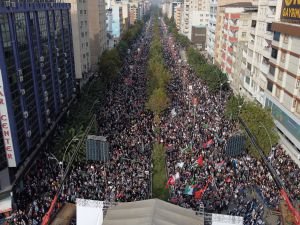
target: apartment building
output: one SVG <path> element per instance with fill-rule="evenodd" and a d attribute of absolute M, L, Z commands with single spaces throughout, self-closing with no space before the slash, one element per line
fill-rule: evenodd
<path fill-rule="evenodd" d="M 91 69 L 91 64 L 89 40 L 90 34 L 89 35 L 88 14 L 88 3 L 87 5 L 88 0 L 67 0 L 67 2 L 71 3 L 71 17 L 72 25 L 73 43 L 74 49 L 75 69 L 76 79 L 80 80 L 81 86 L 85 82 Z"/>
<path fill-rule="evenodd" d="M 244 2 L 240 3 L 235 3 L 227 5 L 221 6 L 219 11 L 222 18 L 223 23 L 222 30 L 222 34 L 219 39 L 216 40 L 219 47 L 216 56 L 215 61 L 220 67 L 223 72 L 226 73 L 231 83 L 231 86 L 236 93 L 239 93 L 240 83 L 241 62 L 243 51 L 247 51 L 247 43 L 249 36 L 249 31 L 250 25 L 249 21 L 251 21 L 253 14 L 255 17 L 257 10 L 257 6 L 253 6 L 250 2 Z"/>
<path fill-rule="evenodd" d="M 251 22 L 250 35 L 250 40 L 249 38 L 247 53 L 244 54 L 246 64 L 242 65 L 245 69 L 243 74 L 244 78 L 241 93 L 250 99 L 258 101 L 263 107 L 265 103 L 264 91 L 267 87 L 267 76 L 269 72 L 270 66 L 269 62 L 271 55 L 271 45 L 273 37 L 272 23 L 275 19 L 277 1 L 273 0 L 260 0 L 257 2 L 258 6 L 258 11 L 257 16 L 253 14 L 253 18 Z"/>
<path fill-rule="evenodd" d="M 217 9 L 218 5 L 217 0 L 210 0 L 209 5 L 209 14 L 207 32 L 207 50 L 208 58 L 213 64 L 214 62 L 214 57 L 215 39 L 216 23 Z"/>
<path fill-rule="evenodd" d="M 4 196 L 2 192 L 6 190 L 9 197 L 12 182 L 16 179 L 16 174 L 20 174 L 24 167 L 29 166 L 30 160 L 24 160 L 32 157 L 44 146 L 49 135 L 52 132 L 74 97 L 75 89 L 75 74 L 70 14 L 71 5 L 66 3 L 57 3 L 53 0 L 46 3 L 37 1 L 27 4 L 19 0 L 0 3 L 0 93 L 1 98 L 0 105 L 1 122 L 0 149 L 0 182 L 1 200 Z"/>
<path fill-rule="evenodd" d="M 136 5 L 130 4 L 130 17 L 129 15 L 130 19 L 130 25 L 136 24 L 134 23 L 137 21 L 138 17 L 138 7 Z"/>
<path fill-rule="evenodd" d="M 176 26 L 178 30 L 180 29 L 181 21 L 182 8 L 181 4 L 180 4 L 176 6 L 175 9 L 175 13 L 174 18 L 176 25 Z"/>
<path fill-rule="evenodd" d="M 182 6 L 181 27 L 181 33 L 186 36 L 191 40 L 192 27 L 195 26 L 200 26 L 198 25 L 206 26 L 208 25 L 209 15 L 209 0 L 198 0 L 194 1 L 186 0 L 188 1 L 183 1 Z"/>
<path fill-rule="evenodd" d="M 88 21 L 89 39 L 88 44 L 90 48 L 90 66 L 92 71 L 97 71 L 100 57 L 104 51 L 107 47 L 107 39 L 106 22 L 106 18 L 105 1 L 103 0 L 100 0 L 96 1 L 87 1 L 88 17 Z"/>
<path fill-rule="evenodd" d="M 293 145 L 298 151 L 298 155 L 300 152 L 300 17 L 294 17 L 290 14 L 286 14 L 285 12 L 294 8 L 295 5 L 286 6 L 284 0 L 282 5 L 277 6 L 277 15 L 276 22 L 272 22 L 272 31 L 274 32 L 270 48 L 271 48 L 271 55 L 268 63 L 269 69 L 266 75 L 267 83 L 265 91 L 265 98 L 266 96 L 265 106 L 271 109 L 272 114 L 274 117 L 276 126 Z"/>

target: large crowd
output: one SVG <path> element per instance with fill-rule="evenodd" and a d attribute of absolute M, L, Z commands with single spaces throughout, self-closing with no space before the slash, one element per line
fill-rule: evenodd
<path fill-rule="evenodd" d="M 171 197 L 170 201 L 183 207 L 199 210 L 200 203 L 204 202 L 205 211 L 217 213 L 227 213 L 244 217 L 244 224 L 263 224 L 264 205 L 274 210 L 279 210 L 280 194 L 270 173 L 263 163 L 246 153 L 236 157 L 231 157 L 225 154 L 224 148 L 227 140 L 238 132 L 238 128 L 232 122 L 227 120 L 224 115 L 224 109 L 231 91 L 225 90 L 213 95 L 184 60 L 178 46 L 172 37 L 165 35 L 164 44 L 164 58 L 173 76 L 168 88 L 171 99 L 171 104 L 161 121 L 161 136 L 160 141 L 165 145 L 167 152 L 167 167 L 169 179 L 173 180 L 170 186 Z M 284 181 L 285 187 L 294 203 L 300 200 L 300 169 L 283 150 L 280 145 L 273 146 L 269 159 L 279 177 Z M 199 199 L 195 194 L 199 190 L 204 191 L 206 184 L 208 187 Z M 162 20 L 162 28 L 164 34 L 168 32 Z M 253 194 L 254 189 L 257 194 Z"/>
<path fill-rule="evenodd" d="M 65 202 L 75 203 L 77 198 L 81 198 L 113 202 L 122 201 L 134 201 L 148 199 L 151 194 L 151 146 L 153 138 L 152 121 L 152 116 L 149 112 L 144 110 L 144 105 L 147 97 L 146 94 L 146 66 L 150 43 L 152 36 L 152 23 L 148 22 L 141 35 L 134 43 L 131 47 L 126 58 L 124 60 L 124 65 L 121 70 L 121 79 L 111 86 L 105 97 L 106 101 L 96 113 L 98 128 L 98 135 L 105 136 L 110 144 L 110 159 L 106 162 L 91 161 L 85 162 L 75 162 L 72 167 L 67 179 L 63 186 L 56 208 L 57 210 Z M 49 208 L 54 197 L 58 189 L 61 178 L 61 166 L 48 160 L 47 155 L 41 157 L 36 163 L 33 169 L 25 176 L 23 188 L 19 188 L 15 191 L 14 196 L 15 201 L 14 210 L 11 218 L 12 224 L 19 225 L 36 225 L 41 223 L 43 217 Z"/>
<path fill-rule="evenodd" d="M 280 195 L 270 174 L 262 162 L 245 153 L 234 158 L 225 154 L 224 149 L 227 140 L 238 131 L 238 127 L 224 117 L 224 109 L 227 99 L 231 95 L 230 91 L 223 91 L 219 94 L 212 94 L 181 56 L 179 49 L 173 38 L 169 36 L 163 20 L 161 28 L 164 59 L 172 75 L 170 82 L 167 88 L 170 99 L 170 106 L 162 115 L 160 124 L 161 132 L 158 140 L 166 147 L 167 172 L 169 177 L 174 177 L 175 182 L 170 184 L 170 202 L 188 208 L 199 210 L 200 203 L 204 203 L 205 211 L 217 213 L 226 213 L 244 217 L 244 224 L 263 224 L 264 207 L 267 206 L 278 210 Z M 114 202 L 123 201 L 138 201 L 151 197 L 151 149 L 155 138 L 154 133 L 153 115 L 145 109 L 147 77 L 146 68 L 152 33 L 152 23 L 150 19 L 139 37 L 131 47 L 121 70 L 121 79 L 111 86 L 105 97 L 106 101 L 96 113 L 98 126 L 98 135 L 105 136 L 110 144 L 110 159 L 106 162 L 99 162 L 91 161 L 74 163 L 64 185 L 57 205 L 57 209 L 65 202 L 75 203 L 77 198 L 82 198 Z M 15 202 L 12 217 L 12 224 L 21 225 L 36 225 L 41 223 L 43 217 L 49 208 L 61 180 L 60 166 L 48 160 L 46 156 L 42 156 L 31 171 L 25 176 L 22 188 L 18 188 L 14 193 Z M 300 200 L 300 170 L 279 145 L 273 148 L 269 158 L 279 177 L 283 180 L 290 197 L 294 200 Z M 194 196 L 196 191 L 202 190 L 205 185 L 207 188 L 200 198 Z M 253 195 L 253 189 L 257 194 Z"/>

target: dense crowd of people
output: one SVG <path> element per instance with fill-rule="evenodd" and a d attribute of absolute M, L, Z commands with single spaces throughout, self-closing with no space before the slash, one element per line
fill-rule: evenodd
<path fill-rule="evenodd" d="M 167 88 L 170 99 L 170 106 L 161 116 L 159 141 L 164 144 L 166 151 L 167 172 L 169 177 L 175 179 L 169 183 L 170 191 L 170 202 L 186 208 L 199 209 L 199 205 L 203 202 L 206 212 L 225 213 L 244 217 L 244 224 L 263 224 L 264 205 L 278 210 L 280 196 L 271 175 L 262 162 L 245 153 L 234 158 L 225 154 L 224 149 L 227 140 L 238 131 L 238 127 L 224 117 L 224 110 L 227 99 L 231 95 L 230 91 L 222 91 L 221 95 L 211 93 L 181 56 L 178 45 L 168 33 L 165 24 L 161 21 L 161 26 L 164 60 L 172 75 L 170 82 Z M 110 144 L 110 159 L 106 162 L 97 162 L 93 161 L 77 162 L 73 165 L 60 194 L 57 207 L 66 202 L 75 203 L 77 198 L 81 198 L 113 202 L 124 201 L 136 201 L 151 198 L 151 155 L 152 145 L 155 140 L 153 116 L 149 111 L 145 109 L 147 81 L 146 68 L 152 33 L 152 24 L 151 19 L 145 27 L 140 37 L 136 40 L 124 61 L 124 65 L 121 70 L 121 79 L 112 85 L 105 97 L 105 102 L 97 112 L 98 135 L 105 136 Z M 49 208 L 61 181 L 61 168 L 44 156 L 36 162 L 34 168 L 25 176 L 22 188 L 18 188 L 14 194 L 15 203 L 12 218 L 12 224 L 21 225 L 36 225 L 41 223 L 43 217 Z M 273 148 L 269 158 L 278 175 L 282 180 L 292 200 L 300 200 L 300 169 L 284 152 L 280 145 Z M 257 195 L 251 194 L 252 190 L 256 190 Z M 194 196 L 201 191 L 200 195 Z"/>
<path fill-rule="evenodd" d="M 225 154 L 224 148 L 229 137 L 237 133 L 238 129 L 233 123 L 225 118 L 224 113 L 226 102 L 231 93 L 227 90 L 217 94 L 210 93 L 206 85 L 202 83 L 189 66 L 185 62 L 173 38 L 165 35 L 164 42 L 164 59 L 173 76 L 168 88 L 171 99 L 171 104 L 161 121 L 161 136 L 160 140 L 165 146 L 167 150 L 167 166 L 171 196 L 170 201 L 181 206 L 198 210 L 202 200 L 206 211 L 217 213 L 228 213 L 244 217 L 244 224 L 263 224 L 263 204 L 278 211 L 280 194 L 270 173 L 261 161 L 256 159 L 245 153 L 234 158 Z M 280 145 L 274 147 L 270 155 L 269 159 L 276 170 L 278 176 L 283 180 L 292 200 L 300 200 L 300 169 L 283 150 Z M 262 201 L 252 199 L 251 190 L 256 190 Z M 162 33 L 167 33 L 167 28 L 162 20 Z M 201 193 L 200 198 L 195 194 Z M 207 185 L 207 189 L 203 188 Z"/>
<path fill-rule="evenodd" d="M 151 37 L 152 23 L 148 22 L 142 33 L 132 46 L 127 56 L 124 60 L 124 65 L 121 70 L 121 79 L 112 85 L 105 98 L 107 100 L 96 113 L 98 126 L 99 130 L 98 135 L 105 136 L 110 144 L 110 159 L 106 162 L 77 162 L 73 164 L 67 179 L 63 186 L 56 208 L 59 208 L 61 204 L 66 202 L 75 203 L 77 198 L 81 198 L 113 202 L 122 201 L 134 201 L 147 199 L 150 197 L 151 186 L 150 182 L 151 176 L 151 146 L 153 138 L 152 123 L 152 115 L 145 109 L 144 105 L 147 97 L 146 94 L 146 66 L 150 44 Z M 36 162 L 34 168 L 25 176 L 23 188 L 17 189 L 14 194 L 15 204 L 12 216 L 12 223 L 16 225 L 36 225 L 41 223 L 43 217 L 49 208 L 54 197 L 58 189 L 61 178 L 61 167 L 49 161 L 46 155 Z"/>

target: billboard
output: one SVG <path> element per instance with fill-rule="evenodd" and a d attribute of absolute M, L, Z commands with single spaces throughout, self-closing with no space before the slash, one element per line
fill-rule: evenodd
<path fill-rule="evenodd" d="M 12 138 L 11 128 L 10 123 L 6 100 L 2 75 L 1 70 L 0 71 L 0 119 L 2 131 L 4 145 L 7 161 L 8 163 L 8 167 L 16 167 L 16 160 L 14 152 L 14 146 Z"/>
<path fill-rule="evenodd" d="M 102 136 L 88 135 L 86 143 L 86 159 L 89 160 L 97 161 L 101 161 L 105 162 L 109 160 L 109 144 L 106 140 L 106 138 Z"/>
<path fill-rule="evenodd" d="M 237 216 L 226 215 L 220 214 L 212 214 L 212 225 L 243 225 L 243 217 Z"/>
<path fill-rule="evenodd" d="M 103 201 L 90 200 L 86 199 L 76 199 L 76 224 L 79 225 L 102 225 L 103 223 Z"/>
<path fill-rule="evenodd" d="M 292 23 L 299 23 L 300 25 L 300 0 L 283 0 L 282 2 L 281 17 L 281 21 Z"/>

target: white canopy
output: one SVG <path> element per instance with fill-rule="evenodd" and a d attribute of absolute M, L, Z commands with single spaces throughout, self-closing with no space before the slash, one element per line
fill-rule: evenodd
<path fill-rule="evenodd" d="M 105 217 L 104 218 L 103 225 L 167 225 L 203 225 L 203 220 L 200 216 L 196 216 L 195 211 L 188 209 L 183 208 L 157 199 L 149 199 L 151 200 L 137 201 L 138 202 L 119 203 L 115 206 L 109 208 Z"/>

